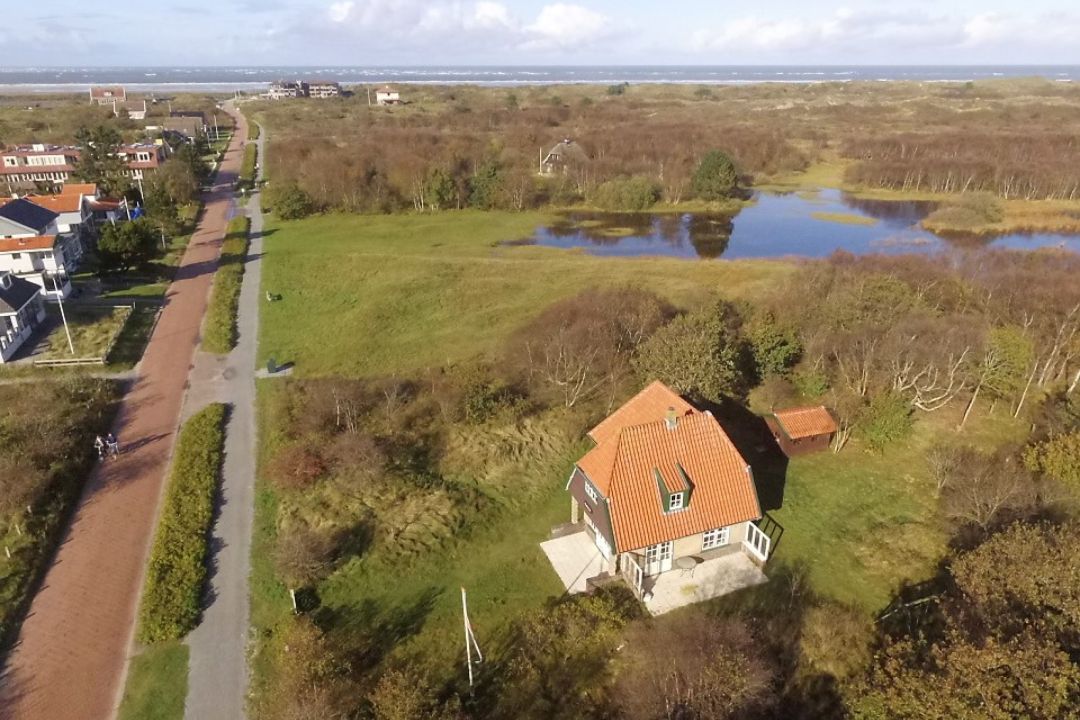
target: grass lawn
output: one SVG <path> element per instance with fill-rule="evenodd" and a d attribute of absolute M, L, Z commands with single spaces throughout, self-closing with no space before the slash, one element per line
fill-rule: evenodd
<path fill-rule="evenodd" d="M 189 651 L 186 645 L 179 642 L 169 642 L 148 646 L 131 660 L 123 698 L 118 715 L 118 720 L 182 720 L 187 692 L 188 664 Z"/>
<path fill-rule="evenodd" d="M 783 280 L 792 269 L 789 265 L 767 261 L 698 262 L 669 258 L 603 258 L 551 248 L 498 245 L 527 236 L 548 218 L 539 213 L 462 212 L 427 215 L 391 216 L 328 215 L 301 221 L 271 223 L 265 242 L 264 290 L 283 296 L 280 301 L 264 305 L 260 330 L 260 366 L 270 355 L 280 362 L 294 361 L 299 376 L 347 375 L 356 376 L 401 373 L 478 355 L 494 356 L 508 335 L 550 303 L 592 285 L 631 285 L 649 288 L 683 305 L 695 304 L 713 293 L 742 298 Z"/>
<path fill-rule="evenodd" d="M 787 468 L 782 507 L 769 513 L 784 529 L 771 561 L 805 565 L 816 592 L 876 612 L 888 603 L 893 592 L 906 580 L 917 581 L 930 577 L 952 531 L 938 519 L 936 491 L 925 463 L 926 450 L 936 441 L 954 438 L 987 450 L 1024 438 L 1028 429 L 1023 420 L 1014 420 L 1002 409 L 988 416 L 986 406 L 979 406 L 961 435 L 955 435 L 955 427 L 963 408 L 958 404 L 930 414 L 920 414 L 912 438 L 882 454 L 873 454 L 854 440 L 839 454 L 825 452 L 793 459 Z"/>
<path fill-rule="evenodd" d="M 75 354 L 72 355 L 58 307 L 49 304 L 48 312 L 56 322 L 54 329 L 44 341 L 45 345 L 44 351 L 35 359 L 65 359 L 73 357 L 104 357 L 113 341 L 122 330 L 132 311 L 131 307 L 103 307 L 83 306 L 68 303 L 64 306 Z"/>

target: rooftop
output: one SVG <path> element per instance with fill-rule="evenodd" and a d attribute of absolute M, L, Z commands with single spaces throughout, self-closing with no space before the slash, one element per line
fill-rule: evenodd
<path fill-rule="evenodd" d="M 794 440 L 836 432 L 837 428 L 836 421 L 825 407 L 818 406 L 794 408 L 777 411 L 773 414 L 781 430 L 786 434 L 789 439 Z"/>
<path fill-rule="evenodd" d="M 56 235 L 47 235 L 45 236 L 40 236 L 0 239 L 0 254 L 34 251 L 49 250 L 55 246 L 56 242 Z"/>
<path fill-rule="evenodd" d="M 38 295 L 40 288 L 33 283 L 9 273 L 5 274 L 0 273 L 0 315 L 8 315 L 17 313 Z"/>
<path fill-rule="evenodd" d="M 39 233 L 45 230 L 58 217 L 57 213 L 27 200 L 19 198 L 8 202 L 0 206 L 0 217 Z"/>
<path fill-rule="evenodd" d="M 25 198 L 35 204 L 56 213 L 80 212 L 82 205 L 82 195 L 73 193 L 65 193 L 57 195 L 29 195 Z"/>

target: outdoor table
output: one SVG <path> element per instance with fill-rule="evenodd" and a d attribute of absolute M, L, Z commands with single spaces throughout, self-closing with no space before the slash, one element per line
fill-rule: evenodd
<path fill-rule="evenodd" d="M 692 556 L 684 556 L 677 558 L 674 562 L 675 566 L 682 571 L 683 574 L 689 573 L 692 577 L 696 567 L 699 563 L 698 559 Z"/>

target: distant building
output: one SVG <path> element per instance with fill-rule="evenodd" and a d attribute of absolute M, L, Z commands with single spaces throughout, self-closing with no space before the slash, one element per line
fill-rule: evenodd
<path fill-rule="evenodd" d="M 89 91 L 90 99 L 90 104 L 107 105 L 112 105 L 117 101 L 123 102 L 127 100 L 127 96 L 126 89 L 121 86 L 103 86 L 101 87 L 91 87 Z"/>
<path fill-rule="evenodd" d="M 200 117 L 191 117 L 187 116 L 179 117 L 175 117 L 171 116 L 163 120 L 162 127 L 165 131 L 169 131 L 177 133 L 189 139 L 195 139 L 200 136 L 206 134 L 206 128 L 205 121 Z"/>
<path fill-rule="evenodd" d="M 0 272 L 0 364 L 10 360 L 25 341 L 45 319 L 46 315 L 43 300 L 36 285 L 9 272 Z"/>
<path fill-rule="evenodd" d="M 7 184 L 9 191 L 17 188 L 31 186 L 39 182 L 63 183 L 70 179 L 80 155 L 78 147 L 35 144 L 27 146 L 18 146 L 0 150 L 0 181 Z M 130 176 L 136 180 L 142 179 L 146 173 L 155 169 L 165 160 L 164 147 L 154 144 L 123 145 L 118 153 L 127 163 Z"/>
<path fill-rule="evenodd" d="M 582 147 L 573 140 L 567 138 L 558 143 L 549 150 L 547 154 L 542 157 L 539 172 L 543 175 L 552 175 L 560 172 L 565 173 L 575 165 L 580 166 L 588 161 L 588 156 Z"/>
<path fill-rule="evenodd" d="M 113 111 L 115 116 L 120 117 L 125 113 L 127 117 L 133 120 L 145 120 L 147 113 L 146 100 L 118 100 L 113 103 Z"/>
<path fill-rule="evenodd" d="M 278 99 L 308 97 L 309 89 L 308 83 L 301 81 L 282 81 L 271 82 L 270 90 L 266 95 L 267 98 L 276 100 Z"/>
<path fill-rule="evenodd" d="M 340 84 L 332 81 L 313 81 L 308 86 L 308 96 L 314 98 L 328 98 L 340 96 L 341 92 Z"/>
<path fill-rule="evenodd" d="M 384 106 L 402 104 L 399 92 L 390 86 L 385 84 L 383 87 L 377 89 L 375 93 L 375 100 L 377 105 Z"/>

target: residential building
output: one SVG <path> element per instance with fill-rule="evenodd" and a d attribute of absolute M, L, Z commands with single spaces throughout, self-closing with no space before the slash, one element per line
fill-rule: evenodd
<path fill-rule="evenodd" d="M 78 147 L 36 144 L 27 146 L 18 146 L 0 150 L 0 180 L 6 184 L 9 191 L 43 182 L 59 184 L 68 181 L 74 172 L 80 153 Z M 123 145 L 119 153 L 128 163 L 129 173 L 134 180 L 142 179 L 147 172 L 157 168 L 166 159 L 163 146 L 155 144 Z"/>
<path fill-rule="evenodd" d="M 552 175 L 558 173 L 565 173 L 575 167 L 579 167 L 588 162 L 588 156 L 582 147 L 572 139 L 567 138 L 558 143 L 550 149 L 546 155 L 542 155 L 540 169 L 541 175 Z"/>
<path fill-rule="evenodd" d="M 26 195 L 25 199 L 57 214 L 57 230 L 65 241 L 65 255 L 74 263 L 78 263 L 84 254 L 84 249 L 94 236 L 94 222 L 91 203 L 96 196 L 96 188 L 94 193 L 88 196 L 78 192 L 66 192 L 54 195 Z"/>
<path fill-rule="evenodd" d="M 127 96 L 126 89 L 121 86 L 93 86 L 89 88 L 90 104 L 107 105 L 113 105 L 117 101 L 127 101 Z"/>
<path fill-rule="evenodd" d="M 282 81 L 271 82 L 270 90 L 265 96 L 270 99 L 297 98 L 308 96 L 309 88 L 307 83 L 303 81 Z"/>
<path fill-rule="evenodd" d="M 382 87 L 377 89 L 375 93 L 375 100 L 377 105 L 382 106 L 394 105 L 401 104 L 402 102 L 399 92 L 387 84 Z"/>
<path fill-rule="evenodd" d="M 79 241 L 59 235 L 59 214 L 21 197 L 0 205 L 0 272 L 9 272 L 36 285 L 44 296 L 51 298 L 66 297 L 71 292 L 70 275 L 75 269 L 76 255 L 81 255 L 81 244 L 77 252 L 70 247 L 73 243 L 77 245 Z"/>
<path fill-rule="evenodd" d="M 771 538 L 756 524 L 763 518 L 752 471 L 713 414 L 699 410 L 660 382 L 654 382 L 587 433 L 596 445 L 578 461 L 566 486 L 571 498 L 571 530 L 542 545 L 570 591 L 583 591 L 610 581 L 625 581 L 651 612 L 657 614 L 766 580 L 760 568 L 769 556 Z"/>
<path fill-rule="evenodd" d="M 788 457 L 823 450 L 828 448 L 838 428 L 836 421 L 826 407 L 820 406 L 802 407 L 779 410 L 764 419 L 780 448 Z"/>
<path fill-rule="evenodd" d="M 147 115 L 147 106 L 145 100 L 118 100 L 113 103 L 113 113 L 118 117 L 125 113 L 128 118 L 134 120 L 144 120 Z"/>
<path fill-rule="evenodd" d="M 161 126 L 164 131 L 177 133 L 183 136 L 189 140 L 193 140 L 206 134 L 206 125 L 205 120 L 201 114 L 195 115 L 172 115 L 168 118 L 164 118 Z"/>
<path fill-rule="evenodd" d="M 19 348 L 45 319 L 45 310 L 42 297 L 37 286 L 9 272 L 0 272 L 0 363 L 5 363 L 11 360 Z"/>
<path fill-rule="evenodd" d="M 331 81 L 312 81 L 308 86 L 308 96 L 314 98 L 326 98 L 337 97 L 341 95 L 341 89 L 339 83 Z"/>

